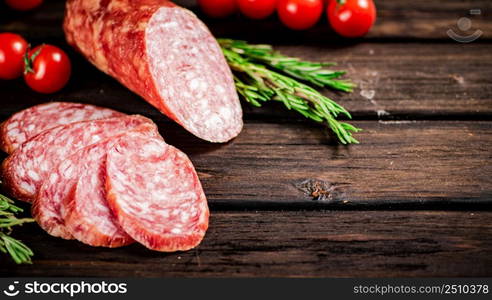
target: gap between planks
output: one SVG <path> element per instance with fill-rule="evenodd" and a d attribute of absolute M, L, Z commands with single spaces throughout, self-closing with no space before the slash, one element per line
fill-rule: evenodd
<path fill-rule="evenodd" d="M 33 223 L 16 229 L 17 236 L 32 247 L 35 253 L 34 265 L 16 265 L 8 261 L 0 264 L 0 276 L 39 276 L 172 277 L 176 276 L 193 277 L 366 277 L 477 277 L 492 275 L 492 238 L 492 212 L 382 211 L 368 211 L 352 212 L 342 211 L 262 212 L 217 212 L 212 214 L 209 231 L 200 246 L 192 251 L 172 253 L 160 253 L 147 250 L 138 244 L 116 249 L 90 247 L 75 241 L 67 241 L 50 237 Z"/>

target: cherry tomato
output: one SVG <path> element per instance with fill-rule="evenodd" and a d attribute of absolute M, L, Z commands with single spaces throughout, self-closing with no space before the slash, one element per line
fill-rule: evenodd
<path fill-rule="evenodd" d="M 0 33 L 0 79 L 14 79 L 20 77 L 22 74 L 24 63 L 23 57 L 28 47 L 27 42 L 19 35 L 11 33 Z"/>
<path fill-rule="evenodd" d="M 376 18 L 376 9 L 373 0 L 330 0 L 327 10 L 327 13 L 329 21 L 334 30 L 339 34 L 346 37 L 359 37 L 365 35 L 370 29 L 374 23 Z"/>
<path fill-rule="evenodd" d="M 42 4 L 43 0 L 5 0 L 5 3 L 13 9 L 21 11 L 25 11 L 33 9 L 37 7 Z"/>
<path fill-rule="evenodd" d="M 30 88 L 40 93 L 53 93 L 63 88 L 68 81 L 71 71 L 71 64 L 68 57 L 64 51 L 54 46 L 48 45 L 42 45 L 33 49 L 28 52 L 28 62 L 25 67 L 24 76 L 25 81 Z"/>
<path fill-rule="evenodd" d="M 209 16 L 215 18 L 223 18 L 231 15 L 237 11 L 237 7 L 236 0 L 198 0 L 198 3 L 204 13 Z"/>
<path fill-rule="evenodd" d="M 302 30 L 307 29 L 315 25 L 319 20 L 322 14 L 324 5 L 323 0 L 279 0 L 277 7 L 277 11 L 280 19 L 283 23 L 283 24 L 292 29 L 298 30 Z"/>
<path fill-rule="evenodd" d="M 241 12 L 246 16 L 253 19 L 263 19 L 268 17 L 274 13 L 277 4 L 277 0 L 237 0 L 238 5 Z"/>

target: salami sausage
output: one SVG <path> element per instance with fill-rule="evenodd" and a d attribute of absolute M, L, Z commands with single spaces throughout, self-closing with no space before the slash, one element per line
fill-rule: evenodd
<path fill-rule="evenodd" d="M 51 235 L 68 239 L 75 238 L 80 241 L 93 246 L 117 247 L 126 245 L 134 241 L 120 227 L 106 203 L 104 182 L 105 178 L 105 161 L 107 149 L 118 137 L 128 133 L 126 132 L 82 149 L 71 155 L 54 169 L 42 185 L 32 207 L 32 215 L 40 226 Z M 159 137 L 155 125 L 145 124 L 129 132 L 137 132 L 143 135 Z"/>
<path fill-rule="evenodd" d="M 225 142 L 237 136 L 242 128 L 242 112 L 232 75 L 218 44 L 208 29 L 193 13 L 170 2 L 159 0 L 67 0 L 64 28 L 67 41 L 77 49 L 99 69 L 110 75 L 189 131 L 200 138 L 213 142 Z"/>
<path fill-rule="evenodd" d="M 69 196 L 65 198 L 62 206 L 61 213 L 66 227 L 75 239 L 92 246 L 115 247 L 121 247 L 135 242 L 121 227 L 107 204 L 106 197 L 105 181 L 106 175 L 105 163 L 106 153 L 106 146 L 101 145 L 98 147 L 91 147 L 85 154 L 92 158 L 85 165 L 86 167 L 80 173 L 80 178 L 76 183 L 73 191 Z"/>
<path fill-rule="evenodd" d="M 193 165 L 184 153 L 156 138 L 149 138 L 143 139 L 131 133 L 120 138 L 108 151 L 106 169 L 106 183 L 108 204 L 115 214 L 122 228 L 134 239 L 150 249 L 167 252 L 190 249 L 198 245 L 203 238 L 208 227 L 209 212 L 206 198 Z"/>
<path fill-rule="evenodd" d="M 34 106 L 19 112 L 13 115 L 7 120 L 0 125 L 0 149 L 10 154 L 22 144 L 43 131 L 50 129 L 57 126 L 82 121 L 92 120 L 124 116 L 124 114 L 113 110 L 85 104 L 62 102 L 51 102 Z"/>
<path fill-rule="evenodd" d="M 106 204 L 104 180 L 105 176 L 105 160 L 107 148 L 120 136 L 128 133 L 125 132 L 77 151 L 58 164 L 43 183 L 33 203 L 32 210 L 32 215 L 39 225 L 51 235 L 67 239 L 75 238 L 80 241 L 93 246 L 119 247 L 130 243 L 134 241 L 120 228 Z M 156 126 L 152 124 L 144 124 L 128 132 L 137 132 L 143 135 L 159 137 Z"/>
<path fill-rule="evenodd" d="M 144 124 L 153 124 L 152 121 L 141 116 L 124 116 L 126 117 L 112 118 L 99 120 L 78 122 L 53 128 L 38 135 L 25 143 L 4 161 L 2 165 L 2 173 L 6 188 L 17 199 L 29 202 L 33 200 L 41 185 L 44 179 L 49 177 L 51 170 L 70 155 L 80 149 L 115 135 L 121 132 L 124 132 Z"/>

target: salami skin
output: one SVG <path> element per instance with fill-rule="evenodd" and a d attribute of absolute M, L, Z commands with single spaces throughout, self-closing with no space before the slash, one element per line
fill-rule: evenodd
<path fill-rule="evenodd" d="M 99 69 L 110 75 L 189 131 L 200 138 L 213 142 L 225 142 L 237 136 L 242 128 L 242 112 L 232 75 L 218 44 L 208 29 L 193 13 L 170 2 L 158 0 L 67 0 L 64 28 L 67 40 L 72 45 Z"/>
<path fill-rule="evenodd" d="M 42 183 L 45 178 L 49 177 L 51 170 L 70 155 L 80 149 L 108 138 L 117 134 L 145 124 L 153 124 L 152 121 L 141 116 L 124 116 L 126 117 L 112 118 L 99 120 L 78 122 L 53 128 L 38 135 L 25 143 L 4 161 L 2 165 L 2 176 L 8 192 L 14 197 L 22 201 L 32 202 Z"/>
<path fill-rule="evenodd" d="M 22 144 L 38 134 L 42 132 L 60 125 L 70 124 L 75 122 L 100 119 L 115 117 L 121 117 L 125 114 L 113 110 L 85 104 L 62 102 L 52 102 L 31 107 L 15 114 L 0 125 L 0 149 L 10 154 Z"/>
<path fill-rule="evenodd" d="M 107 200 L 122 228 L 134 239 L 148 248 L 154 250 L 167 252 L 191 249 L 199 244 L 203 238 L 208 227 L 209 212 L 206 198 L 192 163 L 184 153 L 156 138 L 149 138 L 143 139 L 130 133 L 120 138 L 107 153 L 106 175 Z"/>
<path fill-rule="evenodd" d="M 120 136 L 128 134 L 125 132 L 77 151 L 58 164 L 43 183 L 33 203 L 31 212 L 37 223 L 47 232 L 53 236 L 69 239 L 76 239 L 87 244 L 94 246 L 117 247 L 127 245 L 133 241 L 121 228 L 110 211 L 106 203 L 104 182 L 105 176 L 105 160 L 108 147 Z M 157 128 L 152 124 L 144 124 L 128 132 L 137 132 L 143 135 L 158 137 Z"/>

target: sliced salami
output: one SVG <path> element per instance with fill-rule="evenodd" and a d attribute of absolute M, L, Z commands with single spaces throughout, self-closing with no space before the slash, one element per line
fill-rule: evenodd
<path fill-rule="evenodd" d="M 191 12 L 168 1 L 152 0 L 127 0 L 95 1 L 67 0 L 64 28 L 67 41 L 75 47 L 99 69 L 115 78 L 128 88 L 138 94 L 155 107 L 198 137 L 213 142 L 225 142 L 237 136 L 242 128 L 242 112 L 231 72 L 218 44 L 206 26 Z"/>
<path fill-rule="evenodd" d="M 71 159 L 67 159 L 62 162 L 64 168 L 60 167 L 54 169 L 41 186 L 39 191 L 32 202 L 31 211 L 32 216 L 36 221 L 40 227 L 53 236 L 68 239 L 73 239 L 72 235 L 64 225 L 64 221 L 60 214 L 60 206 L 64 198 L 68 197 L 74 191 L 75 181 L 72 177 L 74 172 L 70 168 L 76 168 L 79 164 L 71 162 Z M 67 163 L 66 167 L 63 163 Z"/>
<path fill-rule="evenodd" d="M 135 242 L 121 227 L 107 204 L 106 197 L 105 180 L 106 176 L 105 161 L 106 150 L 105 147 L 95 147 L 86 153 L 92 157 L 86 168 L 82 171 L 73 191 L 69 197 L 65 198 L 61 211 L 66 227 L 75 239 L 92 246 L 115 247 L 121 247 Z"/>
<path fill-rule="evenodd" d="M 7 120 L 0 125 L 0 149 L 10 154 L 22 144 L 38 134 L 42 132 L 60 125 L 70 124 L 75 122 L 100 119 L 115 117 L 121 117 L 125 114 L 113 110 L 86 104 L 62 102 L 51 102 L 34 106 L 19 112 L 13 115 Z"/>
<path fill-rule="evenodd" d="M 156 138 L 142 138 L 129 134 L 120 138 L 108 152 L 107 157 L 107 173 L 106 183 L 108 204 L 115 214 L 122 228 L 133 238 L 148 248 L 154 250 L 167 252 L 190 249 L 198 245 L 203 238 L 208 227 L 209 212 L 206 198 L 195 170 L 191 162 L 184 153 Z"/>
<path fill-rule="evenodd" d="M 51 235 L 67 239 L 75 238 L 80 241 L 93 246 L 119 247 L 130 243 L 134 241 L 120 228 L 106 204 L 104 183 L 105 169 L 105 158 L 107 149 L 118 137 L 128 133 L 124 132 L 100 142 L 84 148 L 69 156 L 55 167 L 41 186 L 32 206 L 32 215 L 39 225 Z M 154 124 L 144 124 L 128 132 L 137 132 L 143 135 L 158 137 L 158 133 Z M 77 189 L 77 182 L 81 183 Z"/>
<path fill-rule="evenodd" d="M 59 163 L 78 150 L 122 132 L 124 132 L 144 124 L 153 124 L 152 121 L 141 116 L 125 116 L 125 117 L 79 122 L 56 127 L 43 132 L 25 143 L 4 161 L 2 165 L 2 173 L 6 188 L 17 199 L 29 202 L 33 200 L 41 185 L 44 179 L 49 177 L 51 171 Z"/>

